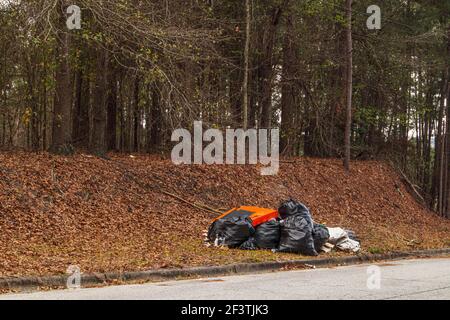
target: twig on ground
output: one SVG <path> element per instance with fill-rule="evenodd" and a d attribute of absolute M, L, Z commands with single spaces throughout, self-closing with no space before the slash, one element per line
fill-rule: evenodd
<path fill-rule="evenodd" d="M 132 173 L 126 168 L 120 164 L 120 167 L 122 167 L 122 170 L 125 171 L 125 175 L 127 176 L 140 187 L 144 189 L 151 189 L 152 191 L 161 193 L 167 195 L 176 199 L 191 206 L 203 211 L 206 211 L 210 213 L 218 214 L 222 214 L 223 212 L 205 205 L 192 202 L 188 200 L 169 192 L 164 190 L 160 187 L 153 186 L 146 184 L 141 183 L 136 177 L 133 173 Z M 118 165 L 120 163 L 116 161 L 115 161 Z"/>

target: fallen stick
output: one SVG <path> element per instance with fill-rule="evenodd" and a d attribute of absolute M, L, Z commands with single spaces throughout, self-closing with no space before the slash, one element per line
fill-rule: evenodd
<path fill-rule="evenodd" d="M 172 197 L 180 201 L 190 205 L 198 209 L 211 212 L 212 213 L 219 214 L 223 213 L 222 212 L 215 209 L 209 207 L 205 205 L 195 203 L 180 197 L 176 195 L 166 191 L 162 190 L 158 190 L 155 192 L 159 192 L 161 193 Z M 150 188 L 154 191 L 156 190 L 154 188 Z"/>
<path fill-rule="evenodd" d="M 426 206 L 426 204 L 425 200 L 422 196 L 417 190 L 414 185 L 406 176 L 401 170 L 399 170 L 402 177 L 402 178 L 407 185 L 413 192 L 416 198 L 416 200 L 420 201 L 422 204 L 422 205 Z"/>
<path fill-rule="evenodd" d="M 130 178 L 139 186 L 144 189 L 151 189 L 152 191 L 161 193 L 172 197 L 180 201 L 200 210 L 206 211 L 210 213 L 219 214 L 224 213 L 220 211 L 209 207 L 205 205 L 195 203 L 176 195 L 167 191 L 163 190 L 159 186 L 157 187 L 146 184 L 141 183 L 132 172 L 131 172 L 121 164 L 120 165 L 125 172 L 125 176 L 126 175 Z M 117 165 L 118 164 L 120 163 L 116 161 Z"/>

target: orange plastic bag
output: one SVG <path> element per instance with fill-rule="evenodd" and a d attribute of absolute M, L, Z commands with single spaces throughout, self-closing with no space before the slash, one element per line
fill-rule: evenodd
<path fill-rule="evenodd" d="M 278 218 L 278 211 L 274 209 L 270 209 L 250 206 L 243 206 L 231 209 L 222 215 L 213 220 L 213 222 L 225 218 L 225 217 L 230 218 L 233 216 L 243 216 L 247 218 L 251 223 L 253 227 L 257 227 L 257 226 L 266 222 L 272 219 Z"/>

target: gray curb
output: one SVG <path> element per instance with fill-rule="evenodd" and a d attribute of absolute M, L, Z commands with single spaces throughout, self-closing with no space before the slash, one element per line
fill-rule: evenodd
<path fill-rule="evenodd" d="M 306 265 L 321 266 L 354 264 L 373 261 L 401 259 L 411 257 L 426 257 L 450 254 L 450 248 L 440 249 L 424 250 L 401 252 L 395 252 L 384 254 L 366 254 L 342 257 L 310 259 L 275 262 L 251 263 L 204 267 L 196 267 L 180 269 L 169 269 L 165 270 L 159 269 L 146 271 L 126 272 L 121 273 L 117 272 L 81 274 L 81 283 L 83 287 L 110 284 L 114 282 L 151 281 L 175 280 L 180 278 L 199 277 L 206 277 L 223 275 L 240 274 L 268 271 L 274 271 L 289 267 L 302 267 Z M 42 287 L 66 287 L 68 275 L 55 275 L 53 276 L 31 277 L 10 277 L 0 278 L 0 290 L 16 290 L 23 291 L 30 290 Z"/>

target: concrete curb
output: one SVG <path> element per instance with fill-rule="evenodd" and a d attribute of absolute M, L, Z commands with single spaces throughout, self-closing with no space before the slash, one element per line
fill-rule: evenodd
<path fill-rule="evenodd" d="M 427 257 L 450 254 L 450 248 L 440 249 L 424 250 L 401 252 L 393 252 L 385 254 L 363 254 L 359 255 L 342 257 L 295 260 L 276 262 L 270 262 L 239 264 L 204 267 L 196 267 L 181 269 L 160 269 L 144 271 L 126 272 L 121 273 L 117 272 L 81 274 L 81 283 L 82 287 L 110 284 L 115 282 L 154 281 L 176 280 L 180 278 L 220 276 L 227 275 L 274 271 L 280 270 L 284 268 L 301 267 L 308 265 L 323 267 L 333 265 L 345 265 L 384 260 L 393 260 L 411 257 Z M 31 277 L 10 277 L 0 278 L 0 290 L 10 290 L 27 291 L 43 287 L 60 288 L 66 286 L 68 275 L 55 275 L 53 276 Z"/>

